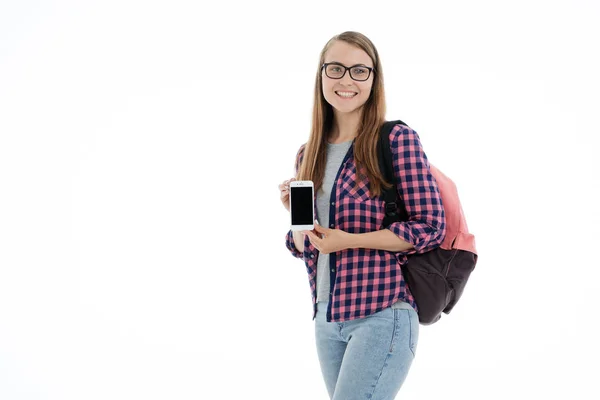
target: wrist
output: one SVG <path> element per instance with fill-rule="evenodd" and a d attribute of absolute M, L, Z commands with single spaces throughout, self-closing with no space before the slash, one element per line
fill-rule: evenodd
<path fill-rule="evenodd" d="M 356 248 L 360 248 L 361 246 L 361 234 L 347 233 L 347 237 L 346 242 L 347 246 L 346 247 L 347 249 Z"/>

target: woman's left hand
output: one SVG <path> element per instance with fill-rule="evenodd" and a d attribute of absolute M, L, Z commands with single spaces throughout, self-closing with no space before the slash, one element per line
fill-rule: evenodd
<path fill-rule="evenodd" d="M 320 226 L 316 220 L 314 226 L 315 227 L 314 231 L 303 231 L 304 234 L 308 235 L 310 241 L 323 255 L 340 251 L 350 247 L 349 244 L 351 234 L 338 229 L 331 229 Z"/>

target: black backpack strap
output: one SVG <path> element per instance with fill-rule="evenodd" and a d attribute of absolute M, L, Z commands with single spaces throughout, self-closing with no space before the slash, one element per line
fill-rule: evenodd
<path fill-rule="evenodd" d="M 408 126 L 404 122 L 397 120 L 395 121 L 386 121 L 380 131 L 380 137 L 378 150 L 380 170 L 387 181 L 392 183 L 393 187 L 387 190 L 383 187 L 383 197 L 386 215 L 383 221 L 383 227 L 386 228 L 393 222 L 408 220 L 408 215 L 403 200 L 398 196 L 396 176 L 394 172 L 393 161 L 393 157 L 389 140 L 389 136 L 395 125 L 399 124 Z"/>

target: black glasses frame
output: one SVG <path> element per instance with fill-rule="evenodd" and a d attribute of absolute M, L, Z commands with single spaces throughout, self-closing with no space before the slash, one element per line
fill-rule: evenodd
<path fill-rule="evenodd" d="M 323 64 L 321 70 L 325 69 L 325 75 L 331 79 L 341 79 L 345 76 L 346 72 L 351 71 L 349 72 L 351 79 L 352 79 L 356 81 L 361 81 L 360 82 L 368 80 L 373 72 L 374 72 L 374 68 L 370 67 L 368 67 L 362 64 L 358 64 L 348 67 L 347 67 L 340 63 L 336 62 L 333 62 L 329 63 L 325 63 Z M 332 77 L 327 74 L 327 66 L 329 66 L 330 65 L 334 65 L 339 66 L 345 69 L 343 75 L 338 78 Z M 360 67 L 368 69 L 369 73 L 365 79 L 355 79 L 352 74 L 351 69 L 355 67 Z"/>

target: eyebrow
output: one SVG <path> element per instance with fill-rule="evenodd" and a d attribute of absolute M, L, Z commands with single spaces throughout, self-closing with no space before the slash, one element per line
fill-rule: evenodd
<path fill-rule="evenodd" d="M 349 66 L 349 67 L 340 62 L 336 61 L 332 61 L 328 63 L 331 64 L 338 64 L 348 68 L 358 66 L 363 66 L 368 68 L 372 68 L 374 67 L 370 67 L 362 63 L 356 64 Z"/>

